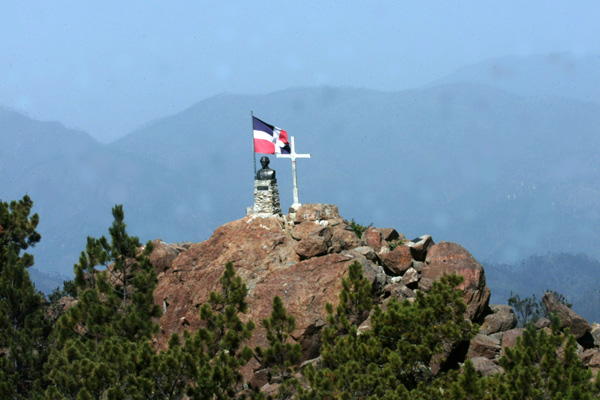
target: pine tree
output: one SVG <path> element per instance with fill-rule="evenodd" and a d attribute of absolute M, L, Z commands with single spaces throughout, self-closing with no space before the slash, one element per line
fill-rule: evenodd
<path fill-rule="evenodd" d="M 426 295 L 419 291 L 416 295 L 413 304 L 406 300 L 402 302 L 393 299 L 388 303 L 385 311 L 379 308 L 375 308 L 372 318 L 373 333 L 381 342 L 382 348 L 391 350 L 390 359 L 391 366 L 399 380 L 410 390 L 416 387 L 419 382 L 429 380 L 433 377 L 429 368 L 434 355 L 441 354 L 446 349 L 457 343 L 469 340 L 474 336 L 478 328 L 463 317 L 467 307 L 462 298 L 462 292 L 454 288 L 462 282 L 462 277 L 455 275 L 445 275 L 438 281 L 434 282 L 431 291 Z"/>
<path fill-rule="evenodd" d="M 388 302 L 385 310 L 375 306 L 370 316 L 372 328 L 359 333 L 357 327 L 361 320 L 352 318 L 362 311 L 368 313 L 370 291 L 365 283 L 366 279 L 356 269 L 347 277 L 340 296 L 341 303 L 334 315 L 332 306 L 328 305 L 329 325 L 323 330 L 322 363 L 319 367 L 306 367 L 306 376 L 311 388 L 301 393 L 301 399 L 343 399 L 350 398 L 379 399 L 410 399 L 427 392 L 418 387 L 432 383 L 434 378 L 429 368 L 433 355 L 440 354 L 450 344 L 471 339 L 477 328 L 463 318 L 466 309 L 461 292 L 455 289 L 462 279 L 453 275 L 445 276 L 433 284 L 431 291 L 426 295 L 419 292 L 413 302 L 392 300 Z M 449 390 L 450 384 L 446 381 L 442 386 Z"/>
<path fill-rule="evenodd" d="M 53 351 L 45 367 L 48 379 L 53 383 L 45 392 L 47 399 L 85 399 L 89 398 L 124 399 L 162 398 L 156 395 L 155 371 L 149 368 L 157 364 L 156 354 L 148 341 L 158 328 L 152 319 L 160 314 L 153 301 L 153 292 L 157 282 L 156 274 L 148 259 L 153 247 L 150 241 L 142 250 L 138 238 L 127 235 L 122 206 L 114 206 L 113 211 L 114 221 L 109 230 L 110 242 L 104 237 L 98 239 L 88 238 L 86 249 L 81 255 L 79 263 L 75 267 L 75 280 L 78 302 L 58 320 L 57 349 Z"/>
<path fill-rule="evenodd" d="M 234 267 L 232 262 L 228 262 L 220 279 L 221 292 L 210 292 L 208 303 L 203 304 L 200 310 L 201 319 L 206 323 L 206 327 L 200 328 L 194 335 L 186 334 L 183 349 L 188 361 L 186 365 L 190 382 L 186 392 L 191 399 L 228 399 L 234 397 L 241 387 L 242 376 L 240 372 L 240 367 L 246 364 L 252 356 L 252 350 L 246 346 L 242 347 L 242 343 L 250 338 L 255 326 L 252 320 L 244 324 L 238 314 L 247 312 L 248 306 L 245 299 L 249 291 L 240 277 L 236 276 Z"/>
<path fill-rule="evenodd" d="M 42 296 L 35 288 L 26 269 L 34 264 L 32 254 L 21 252 L 36 244 L 42 238 L 36 230 L 39 220 L 37 214 L 29 216 L 34 202 L 26 195 L 20 201 L 11 201 L 10 204 L 0 201 L 0 352 L 5 354 L 0 354 L 0 397 L 8 399 L 23 399 L 33 397 L 35 392 L 40 390 L 42 383 L 42 366 L 48 354 L 48 338 L 50 327 L 44 316 L 41 300 Z"/>
<path fill-rule="evenodd" d="M 330 303 L 326 305 L 328 325 L 323 329 L 323 341 L 321 349 L 322 363 L 318 367 L 308 366 L 304 371 L 311 389 L 300 392 L 301 399 L 375 398 L 393 398 L 399 393 L 390 388 L 395 388 L 402 392 L 397 380 L 390 369 L 378 340 L 367 330 L 359 333 L 358 328 L 373 308 L 370 282 L 364 277 L 361 263 L 355 262 L 349 266 L 348 275 L 342 279 L 342 289 L 339 296 L 340 301 L 335 311 Z"/>
<path fill-rule="evenodd" d="M 581 361 L 577 355 L 577 344 L 574 336 L 569 333 L 568 329 L 563 332 L 555 330 L 549 335 L 543 330 L 537 330 L 531 323 L 518 339 L 515 347 L 506 349 L 506 353 L 500 360 L 500 365 L 505 369 L 505 374 L 495 376 L 492 381 L 493 387 L 496 397 L 511 399 L 590 399 L 599 395 L 598 389 L 591 381 L 591 371 L 584 368 Z"/>
<path fill-rule="evenodd" d="M 33 205 L 33 201 L 26 194 L 21 201 L 12 201 L 8 203 L 0 201 L 0 274 L 2 274 L 3 269 L 8 263 L 9 254 L 17 254 L 25 268 L 32 266 L 34 261 L 33 256 L 28 253 L 20 254 L 21 251 L 33 246 L 40 241 L 41 235 L 35 230 L 39 222 L 39 216 L 36 214 L 30 215 Z"/>
<path fill-rule="evenodd" d="M 457 400 L 472 400 L 485 399 L 487 391 L 487 381 L 481 378 L 475 368 L 471 360 L 466 360 L 461 374 L 459 375 L 451 389 L 449 398 Z"/>
<path fill-rule="evenodd" d="M 144 338 L 149 338 L 159 328 L 151 319 L 160 315 L 160 311 L 153 301 L 153 291 L 157 284 L 157 276 L 149 260 L 153 247 L 149 240 L 140 252 L 141 244 L 137 237 L 127 235 L 122 205 L 116 205 L 112 211 L 114 221 L 109 229 L 110 243 L 104 236 L 98 239 L 88 237 L 86 251 L 81 253 L 79 263 L 74 266 L 78 303 L 59 321 L 61 341 L 74 336 L 81 336 L 85 339 L 99 341 L 103 338 L 114 334 L 126 339 L 135 341 Z"/>
<path fill-rule="evenodd" d="M 271 377 L 275 376 L 280 385 L 278 393 L 280 399 L 285 399 L 290 397 L 294 394 L 299 383 L 292 375 L 294 370 L 293 366 L 300 360 L 301 354 L 301 345 L 298 343 L 290 343 L 289 339 L 292 333 L 295 329 L 295 318 L 288 314 L 280 297 L 276 296 L 273 300 L 273 309 L 269 318 L 262 321 L 263 326 L 267 332 L 267 338 L 269 345 L 265 350 L 260 347 L 256 347 L 256 353 L 263 367 L 268 368 L 271 372 Z"/>

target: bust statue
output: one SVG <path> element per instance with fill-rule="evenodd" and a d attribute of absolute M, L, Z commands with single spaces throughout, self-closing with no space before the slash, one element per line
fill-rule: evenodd
<path fill-rule="evenodd" d="M 275 180 L 276 178 L 276 171 L 270 168 L 268 168 L 268 166 L 270 162 L 269 158 L 265 156 L 263 156 L 260 160 L 261 165 L 262 167 L 261 169 L 257 171 L 256 179 L 259 180 Z"/>

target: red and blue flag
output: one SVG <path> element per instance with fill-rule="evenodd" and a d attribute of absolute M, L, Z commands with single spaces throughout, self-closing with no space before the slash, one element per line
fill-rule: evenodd
<path fill-rule="evenodd" d="M 275 126 L 268 124 L 261 120 L 253 116 L 253 127 L 254 145 L 255 153 L 270 154 L 290 154 L 290 145 L 289 145 L 287 132 Z"/>

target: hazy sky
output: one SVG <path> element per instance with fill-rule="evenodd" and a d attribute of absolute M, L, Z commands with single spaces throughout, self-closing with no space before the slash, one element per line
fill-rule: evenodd
<path fill-rule="evenodd" d="M 394 90 L 418 86 L 440 77 L 463 65 L 498 56 L 566 52 L 583 55 L 600 53 L 600 2 L 588 1 L 334 1 L 161 1 L 0 1 L 0 105 L 25 113 L 34 118 L 59 121 L 67 126 L 85 130 L 103 142 L 111 141 L 154 119 L 178 112 L 205 98 L 222 93 L 258 94 L 299 86 L 332 85 Z"/>

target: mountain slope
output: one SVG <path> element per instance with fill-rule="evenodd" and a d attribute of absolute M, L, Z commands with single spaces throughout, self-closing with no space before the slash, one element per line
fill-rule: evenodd
<path fill-rule="evenodd" d="M 408 235 L 431 233 L 436 237 L 465 243 L 478 257 L 513 261 L 530 254 L 553 250 L 593 249 L 591 232 L 597 232 L 598 191 L 596 149 L 599 143 L 600 109 L 596 104 L 558 99 L 529 99 L 482 85 L 455 84 L 396 93 L 387 93 L 358 89 L 322 88 L 291 89 L 263 96 L 243 96 L 225 95 L 203 101 L 176 115 L 156 122 L 114 143 L 112 147 L 133 155 L 143 154 L 166 166 L 194 175 L 205 192 L 206 209 L 229 220 L 236 219 L 252 201 L 252 167 L 250 109 L 259 117 L 283 128 L 296 137 L 298 152 L 311 152 L 312 160 L 298 160 L 301 202 L 334 202 L 349 215 L 364 223 L 391 223 Z M 271 160 L 277 171 L 284 206 L 291 204 L 290 169 L 288 160 Z"/>
<path fill-rule="evenodd" d="M 111 220 L 110 209 L 114 204 L 123 203 L 131 229 L 146 239 L 158 237 L 158 231 L 167 240 L 175 239 L 174 231 L 182 228 L 188 231 L 202 220 L 191 213 L 177 209 L 176 204 L 190 204 L 192 200 L 183 193 L 178 193 L 178 186 L 188 186 L 186 177 L 175 178 L 178 174 L 149 160 L 140 159 L 111 150 L 95 141 L 85 133 L 68 129 L 57 123 L 35 121 L 16 113 L 2 111 L 0 118 L 0 200 L 7 201 L 21 198 L 26 193 L 34 200 L 34 211 L 40 215 L 39 231 L 42 235 L 42 240 L 32 251 L 36 258 L 36 268 L 42 271 L 71 275 L 73 264 L 77 262 L 79 253 L 85 248 L 86 236 L 102 236 Z"/>
<path fill-rule="evenodd" d="M 153 122 L 109 146 L 97 144 L 82 132 L 5 113 L 2 136 L 1 198 L 9 200 L 29 192 L 41 217 L 42 241 L 36 250 L 38 269 L 69 274 L 88 235 L 103 235 L 110 222 L 110 207 L 123 202 L 129 229 L 143 240 L 161 238 L 169 242 L 202 240 L 223 223 L 240 218 L 253 200 L 253 177 L 250 112 L 296 136 L 297 152 L 313 154 L 311 159 L 297 160 L 301 203 L 337 203 L 343 213 L 363 224 L 391 225 L 409 237 L 431 233 L 436 241 L 447 240 L 464 244 L 478 258 L 507 263 L 548 251 L 586 252 L 600 258 L 595 239 L 599 235 L 600 183 L 597 178 L 600 119 L 600 107 L 594 103 L 555 98 L 527 98 L 487 86 L 461 83 L 392 93 L 346 88 L 297 88 L 259 96 L 221 95 L 201 102 L 176 115 Z M 284 211 L 292 202 L 290 160 L 271 159 L 277 172 Z"/>

